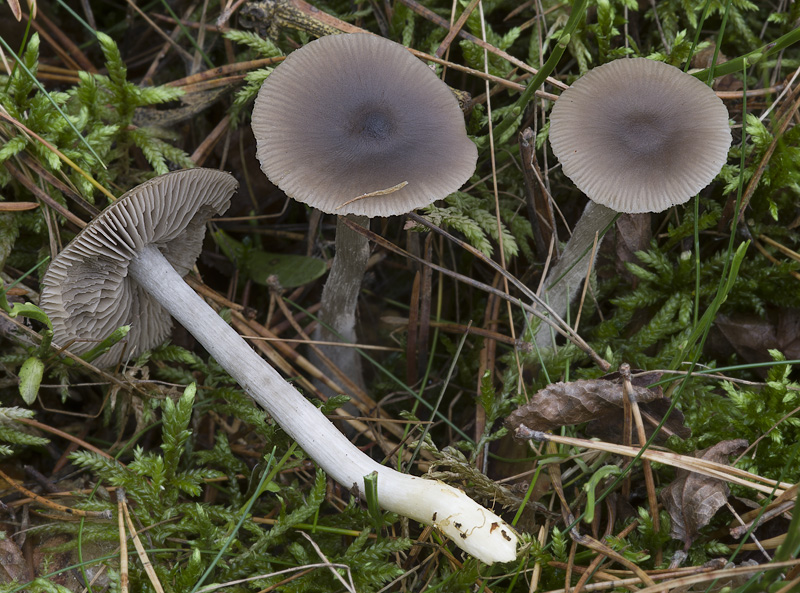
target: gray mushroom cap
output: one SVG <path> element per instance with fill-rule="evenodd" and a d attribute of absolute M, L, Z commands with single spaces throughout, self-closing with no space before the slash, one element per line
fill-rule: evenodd
<path fill-rule="evenodd" d="M 291 53 L 266 79 L 255 102 L 252 121 L 261 168 L 271 181 L 291 197 L 328 213 L 387 217 L 423 207 L 457 190 L 474 173 L 478 150 L 467 137 L 462 114 L 449 88 L 423 63 L 397 43 L 371 34 L 341 34 L 320 38 Z M 343 204 L 358 197 L 395 188 L 406 182 L 402 188 Z"/>
<path fill-rule="evenodd" d="M 567 176 L 592 200 L 619 212 L 657 212 L 687 201 L 715 178 L 726 161 L 731 138 L 726 107 L 710 88 L 697 79 L 672 66 L 643 58 L 617 60 L 592 69 L 561 94 L 553 107 L 550 118 L 550 143 Z"/>
<path fill-rule="evenodd" d="M 207 220 L 226 211 L 238 184 L 233 176 L 222 171 L 198 168 L 178 171 L 154 178 L 130 190 L 96 217 L 53 261 L 44 276 L 40 304 L 52 321 L 55 342 L 62 346 L 74 341 L 68 348 L 75 354 L 84 354 L 121 325 L 132 325 L 125 342 L 121 342 L 93 362 L 99 367 L 115 364 L 123 354 L 139 353 L 163 342 L 171 331 L 172 323 L 170 314 L 128 276 L 128 265 L 136 256 L 137 250 L 149 244 L 155 245 L 181 276 L 186 275 L 200 254 Z"/>

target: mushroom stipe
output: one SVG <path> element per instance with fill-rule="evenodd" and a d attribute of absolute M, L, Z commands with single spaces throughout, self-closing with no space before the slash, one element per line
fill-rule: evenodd
<path fill-rule="evenodd" d="M 296 200 L 330 214 L 360 218 L 359 225 L 367 226 L 367 218 L 403 214 L 430 204 L 459 189 L 476 170 L 477 148 L 467 135 L 462 112 L 450 89 L 421 61 L 410 54 L 404 46 L 373 34 L 333 34 L 310 42 L 290 54 L 265 80 L 255 101 L 251 122 L 261 168 L 270 181 Z M 370 251 L 366 238 L 345 226 L 340 219 L 337 223 L 334 258 L 322 296 L 316 340 L 357 343 L 356 322 L 358 301 Z M 332 363 L 350 377 L 360 391 L 365 391 L 361 357 L 355 350 L 321 346 L 319 360 Z"/>
<path fill-rule="evenodd" d="M 518 540 L 512 528 L 496 515 L 470 499 L 464 492 L 438 481 L 406 475 L 381 465 L 359 450 L 316 408 L 250 347 L 183 279 L 199 253 L 208 218 L 224 213 L 238 184 L 230 174 L 208 169 L 193 169 L 165 174 L 134 188 L 100 214 L 55 258 L 44 277 L 41 306 L 54 322 L 54 343 L 65 344 L 76 337 L 87 338 L 96 317 L 101 317 L 100 337 L 114 329 L 115 325 L 131 324 L 143 337 L 136 344 L 137 351 L 151 348 L 167 337 L 162 323 L 171 316 L 184 326 L 248 394 L 270 413 L 273 418 L 332 479 L 364 496 L 364 476 L 377 473 L 378 504 L 383 508 L 423 523 L 436 526 L 462 549 L 488 564 L 511 561 L 515 559 Z M 150 336 L 144 335 L 152 314 L 159 319 L 158 331 Z M 103 286 L 103 275 L 111 276 L 112 287 Z M 116 359 L 112 356 L 100 361 L 110 365 Z M 180 245 L 180 241 L 189 242 L 189 249 Z"/>

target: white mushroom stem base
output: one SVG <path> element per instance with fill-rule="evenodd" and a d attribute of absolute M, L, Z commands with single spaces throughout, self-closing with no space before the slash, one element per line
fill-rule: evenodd
<path fill-rule="evenodd" d="M 356 488 L 363 496 L 365 475 L 377 472 L 378 501 L 381 507 L 425 524 L 433 524 L 464 550 L 487 564 L 512 561 L 516 558 L 517 538 L 514 532 L 501 518 L 470 499 L 465 493 L 441 482 L 410 476 L 380 465 L 357 448 L 312 404 L 287 382 L 265 361 L 209 306 L 188 286 L 155 246 L 149 245 L 143 249 L 129 267 L 129 275 L 165 307 L 167 311 L 191 333 L 252 398 L 268 411 L 276 421 L 329 476 L 346 488 Z"/>

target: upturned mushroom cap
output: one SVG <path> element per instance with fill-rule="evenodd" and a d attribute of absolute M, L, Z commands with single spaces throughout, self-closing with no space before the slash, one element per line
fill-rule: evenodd
<path fill-rule="evenodd" d="M 271 181 L 291 197 L 328 213 L 387 217 L 420 208 L 457 190 L 474 173 L 478 150 L 467 137 L 462 114 L 455 97 L 435 74 L 401 45 L 371 34 L 342 34 L 320 38 L 291 53 L 266 79 L 255 102 L 252 121 L 261 168 Z M 366 194 L 375 195 L 343 204 Z M 380 194 L 407 182 L 404 187 Z"/>
<path fill-rule="evenodd" d="M 158 248 L 179 274 L 186 275 L 201 252 L 207 219 L 226 211 L 238 183 L 230 174 L 216 170 L 199 168 L 173 172 L 152 179 L 130 190 L 96 217 L 52 262 L 42 281 L 41 306 L 53 322 L 54 341 L 62 346 L 76 340 L 69 348 L 75 354 L 85 353 L 121 325 L 132 325 L 125 344 L 119 343 L 93 362 L 100 367 L 117 363 L 124 347 L 126 353 L 137 353 L 157 345 L 168 337 L 172 326 L 170 314 L 128 277 L 128 266 L 142 247 L 151 243 Z"/>
<path fill-rule="evenodd" d="M 617 60 L 593 69 L 564 91 L 555 103 L 550 116 L 550 143 L 567 176 L 592 200 L 619 212 L 657 212 L 687 201 L 715 178 L 726 161 L 731 138 L 726 107 L 710 88 L 697 79 L 672 66 L 643 58 Z"/>

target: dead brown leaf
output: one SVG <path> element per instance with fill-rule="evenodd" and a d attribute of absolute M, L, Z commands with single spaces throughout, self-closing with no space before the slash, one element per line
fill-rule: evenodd
<path fill-rule="evenodd" d="M 26 563 L 22 552 L 18 546 L 13 540 L 7 536 L 0 540 L 0 583 L 5 584 L 16 582 L 26 582 L 32 580 L 32 576 Z"/>
<path fill-rule="evenodd" d="M 701 528 L 707 525 L 716 512 L 727 501 L 729 490 L 727 483 L 721 480 L 685 470 L 678 470 L 674 481 L 661 492 L 661 499 L 671 518 L 671 536 L 684 542 L 687 551 Z M 748 443 L 745 439 L 735 439 L 721 442 L 703 451 L 698 451 L 696 457 L 718 463 L 728 463 L 729 456 L 747 447 Z"/>
<path fill-rule="evenodd" d="M 763 362 L 771 360 L 768 349 L 778 349 L 791 359 L 800 355 L 800 310 L 788 309 L 771 310 L 763 317 L 747 314 L 718 315 L 714 324 L 730 345 L 745 362 Z"/>
<path fill-rule="evenodd" d="M 530 429 L 544 431 L 560 427 L 589 421 L 612 415 L 620 415 L 623 404 L 623 393 L 621 384 L 608 379 L 596 379 L 576 381 L 568 383 L 559 382 L 548 386 L 536 393 L 528 403 L 515 410 L 505 421 L 506 426 L 512 430 L 523 424 Z M 640 404 L 652 401 L 662 396 L 661 389 L 650 389 L 634 383 L 633 387 L 634 395 Z"/>
<path fill-rule="evenodd" d="M 623 418 L 621 413 L 615 413 L 592 421 L 585 427 L 585 432 L 588 436 L 599 438 L 606 442 L 623 444 Z M 639 408 L 644 420 L 644 426 L 647 439 L 651 437 L 656 427 L 662 420 L 671 407 L 671 400 L 667 398 L 662 398 L 644 404 L 640 404 Z M 691 430 L 685 424 L 685 417 L 679 409 L 674 408 L 660 430 L 656 439 L 656 443 L 663 443 L 673 434 L 685 439 L 691 437 Z"/>

